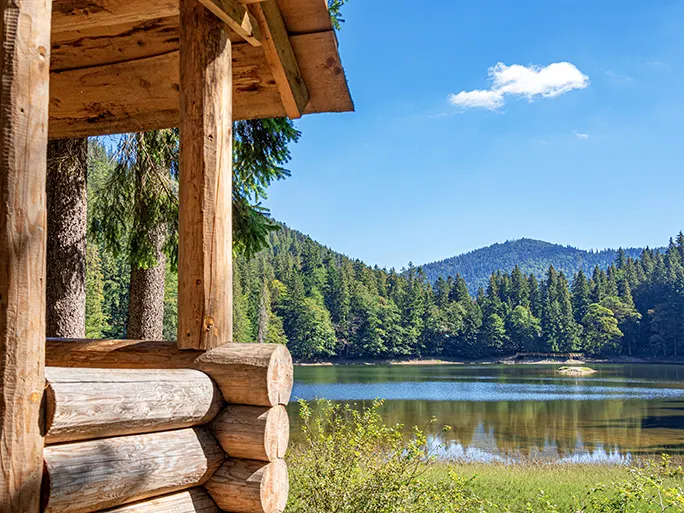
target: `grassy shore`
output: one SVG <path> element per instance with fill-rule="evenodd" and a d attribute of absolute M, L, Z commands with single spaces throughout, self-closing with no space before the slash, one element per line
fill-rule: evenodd
<path fill-rule="evenodd" d="M 506 510 L 513 512 L 528 512 L 531 505 L 533 512 L 542 509 L 542 503 L 548 501 L 557 507 L 559 511 L 570 512 L 577 511 L 578 504 L 582 504 L 590 491 L 600 485 L 610 487 L 613 483 L 624 482 L 629 478 L 629 469 L 623 466 L 613 465 L 569 465 L 528 463 L 511 465 L 476 463 L 453 463 L 451 464 L 434 464 L 428 472 L 429 476 L 438 481 L 446 480 L 450 471 L 467 480 L 467 488 L 479 497 Z"/>

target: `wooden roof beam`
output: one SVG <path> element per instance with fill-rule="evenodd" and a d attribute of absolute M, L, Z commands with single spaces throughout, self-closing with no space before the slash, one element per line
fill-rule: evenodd
<path fill-rule="evenodd" d="M 243 4 L 237 0 L 200 0 L 200 2 L 246 41 L 253 46 L 261 46 L 261 36 L 258 23 Z"/>
<path fill-rule="evenodd" d="M 294 119 L 302 116 L 309 101 L 309 93 L 299 67 L 283 18 L 276 0 L 268 0 L 258 3 L 252 3 L 247 7 L 257 21 L 261 32 L 264 54 L 276 82 L 287 117 Z"/>

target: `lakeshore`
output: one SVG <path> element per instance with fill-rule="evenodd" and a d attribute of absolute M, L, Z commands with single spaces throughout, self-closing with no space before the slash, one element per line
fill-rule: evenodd
<path fill-rule="evenodd" d="M 653 364 L 684 365 L 684 358 L 649 358 L 624 356 L 608 357 L 588 357 L 580 359 L 561 359 L 545 358 L 520 360 L 512 356 L 497 358 L 465 359 L 437 358 L 412 358 L 414 357 L 386 359 L 360 358 L 337 358 L 313 361 L 295 360 L 294 364 L 300 366 L 364 365 L 408 365 L 412 366 L 447 365 L 572 365 L 599 364 Z"/>

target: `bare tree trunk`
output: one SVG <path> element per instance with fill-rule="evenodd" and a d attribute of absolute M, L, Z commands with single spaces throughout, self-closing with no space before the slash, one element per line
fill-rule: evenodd
<path fill-rule="evenodd" d="M 49 140 L 47 158 L 48 163 L 46 188 L 47 196 L 47 208 L 46 329 L 47 336 L 56 337 L 85 338 L 86 297 L 85 292 L 86 268 L 87 192 L 87 139 Z"/>
<path fill-rule="evenodd" d="M 166 236 L 166 229 L 162 225 L 151 236 L 155 249 L 156 266 L 144 269 L 133 265 L 131 271 L 128 316 L 127 338 L 143 340 L 162 340 L 163 333 L 164 302 L 166 263 L 166 255 L 162 252 Z"/>

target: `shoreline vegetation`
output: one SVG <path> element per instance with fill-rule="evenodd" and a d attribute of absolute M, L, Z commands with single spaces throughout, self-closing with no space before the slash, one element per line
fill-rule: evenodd
<path fill-rule="evenodd" d="M 543 358 L 518 360 L 513 356 L 508 357 L 470 359 L 448 358 L 397 358 L 387 359 L 357 358 L 351 359 L 339 358 L 315 361 L 295 360 L 295 366 L 321 366 L 344 365 L 413 365 L 417 366 L 424 365 L 555 365 L 574 366 L 588 364 L 659 364 L 684 365 L 684 358 L 674 359 L 670 358 L 666 359 L 620 356 L 601 358 L 563 359 Z"/>
<path fill-rule="evenodd" d="M 334 404 L 329 401 L 319 400 L 311 403 L 300 401 L 300 417 L 302 421 L 302 438 L 289 449 L 290 473 L 290 495 L 287 511 L 291 513 L 353 513 L 372 511 L 387 513 L 636 513 L 675 512 L 684 509 L 683 468 L 669 456 L 634 462 L 631 466 L 615 465 L 535 463 L 468 463 L 435 460 L 429 441 L 437 419 L 430 421 L 424 429 L 414 428 L 413 437 L 407 440 L 403 436 L 403 425 L 387 425 L 378 414 L 383 402 L 378 400 L 359 410 L 348 404 Z M 450 430 L 446 425 L 440 433 Z"/>

